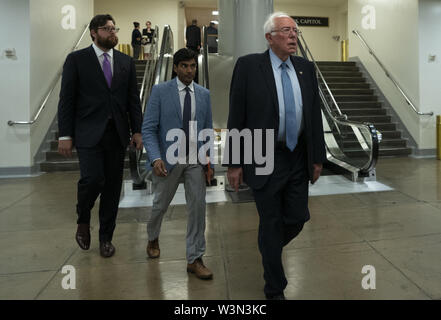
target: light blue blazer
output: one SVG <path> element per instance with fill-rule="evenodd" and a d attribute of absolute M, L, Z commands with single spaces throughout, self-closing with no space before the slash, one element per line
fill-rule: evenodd
<path fill-rule="evenodd" d="M 144 146 L 147 152 L 147 161 L 146 166 L 147 170 L 152 170 L 151 162 L 156 159 L 160 158 L 164 161 L 168 172 L 175 166 L 167 162 L 166 155 L 167 150 L 175 141 L 166 141 L 167 132 L 172 129 L 183 129 L 183 121 L 178 89 L 176 78 L 173 79 L 153 86 L 148 102 L 144 117 L 142 128 L 142 137 Z M 209 91 L 205 88 L 195 83 L 194 83 L 195 105 L 195 121 L 197 121 L 197 134 L 204 129 L 212 129 L 212 115 Z M 198 151 L 206 141 L 198 141 L 197 146 Z"/>

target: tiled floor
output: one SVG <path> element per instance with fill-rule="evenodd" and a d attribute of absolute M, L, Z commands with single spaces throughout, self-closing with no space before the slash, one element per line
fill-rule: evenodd
<path fill-rule="evenodd" d="M 257 246 L 258 219 L 254 203 L 234 204 L 230 202 L 211 203 L 207 204 L 207 248 L 204 260 L 214 273 L 213 281 L 203 281 L 187 274 L 185 256 L 186 213 L 183 205 L 170 206 L 163 224 L 160 238 L 161 258 L 154 260 L 146 258 L 146 219 L 150 209 L 145 207 L 121 208 L 113 243 L 116 247 L 116 255 L 109 259 L 100 258 L 98 250 L 98 224 L 96 207 L 92 219 L 92 243 L 89 252 L 79 249 L 74 239 L 76 217 L 74 210 L 78 173 L 53 173 L 31 178 L 0 179 L 0 299 L 264 299 L 261 259 Z M 394 189 L 389 191 L 310 196 L 311 218 L 300 235 L 284 249 L 284 264 L 289 283 L 285 293 L 288 299 L 441 299 L 441 162 L 431 159 L 398 158 L 380 160 L 377 167 L 377 181 Z M 362 286 L 362 267 L 368 265 L 375 267 L 375 289 L 365 290 Z M 61 270 L 66 264 L 75 267 L 75 289 L 62 289 L 62 283 L 65 275 Z"/>

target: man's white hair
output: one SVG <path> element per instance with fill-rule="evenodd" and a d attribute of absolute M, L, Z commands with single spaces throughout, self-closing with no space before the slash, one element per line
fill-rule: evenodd
<path fill-rule="evenodd" d="M 273 31 L 275 27 L 275 20 L 276 18 L 285 17 L 292 18 L 287 13 L 283 12 L 275 12 L 268 16 L 268 17 L 263 27 L 264 31 L 264 35 Z"/>

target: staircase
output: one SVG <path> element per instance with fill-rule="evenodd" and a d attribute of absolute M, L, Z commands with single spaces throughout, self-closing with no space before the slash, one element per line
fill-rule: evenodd
<path fill-rule="evenodd" d="M 396 156 L 406 156 L 411 153 L 411 149 L 407 145 L 407 141 L 397 129 L 396 123 L 392 122 L 391 116 L 387 114 L 387 110 L 383 107 L 382 103 L 374 93 L 358 68 L 355 62 L 328 62 L 324 61 L 317 64 L 343 114 L 347 115 L 349 120 L 360 122 L 369 122 L 373 124 L 377 130 L 381 132 L 382 136 L 382 140 L 379 147 L 379 157 Z M 353 133 L 346 136 L 342 143 L 348 156 L 353 150 L 353 154 L 349 157 L 357 157 L 360 151 L 356 148 L 358 143 Z M 323 82 L 320 80 L 320 85 L 324 88 Z M 355 147 L 352 151 L 350 147 Z"/>
<path fill-rule="evenodd" d="M 71 158 L 67 158 L 57 153 L 58 143 L 58 126 L 56 120 L 53 126 L 56 128 L 52 130 L 52 140 L 48 141 L 49 146 L 49 151 L 46 152 L 46 160 L 40 164 L 40 170 L 43 172 L 68 171 L 75 171 L 79 170 L 79 163 L 77 153 L 75 149 L 73 150 Z M 144 60 L 135 60 L 136 73 L 138 86 L 138 93 L 141 87 L 145 69 L 146 61 Z M 128 156 L 126 154 L 125 164 L 125 168 L 129 168 Z"/>

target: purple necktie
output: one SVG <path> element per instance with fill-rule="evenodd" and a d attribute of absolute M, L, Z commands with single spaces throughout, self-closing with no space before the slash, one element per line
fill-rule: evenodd
<path fill-rule="evenodd" d="M 112 79 L 112 74 L 110 62 L 108 59 L 109 55 L 106 53 L 104 53 L 103 70 L 105 78 L 107 82 L 109 88 L 111 87 Z"/>

